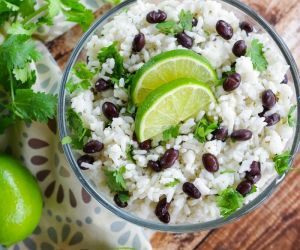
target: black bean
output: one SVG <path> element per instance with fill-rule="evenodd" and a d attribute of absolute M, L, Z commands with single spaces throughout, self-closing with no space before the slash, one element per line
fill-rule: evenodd
<path fill-rule="evenodd" d="M 140 33 L 136 35 L 134 39 L 132 44 L 132 48 L 133 52 L 140 52 L 144 47 L 146 42 L 145 37 L 146 36 L 142 33 Z"/>
<path fill-rule="evenodd" d="M 259 173 L 255 175 L 252 175 L 247 172 L 245 178 L 250 182 L 253 184 L 257 183 L 260 179 L 261 178 L 261 174 Z"/>
<path fill-rule="evenodd" d="M 250 171 L 247 171 L 247 174 L 254 176 L 255 175 L 260 174 L 261 170 L 261 166 L 260 162 L 254 161 L 253 161 L 250 166 Z"/>
<path fill-rule="evenodd" d="M 212 133 L 213 135 L 213 139 L 217 140 L 226 141 L 226 140 L 228 136 L 228 129 L 225 127 L 221 127 L 219 128 Z"/>
<path fill-rule="evenodd" d="M 246 196 L 249 192 L 250 194 L 250 192 L 252 188 L 252 183 L 246 180 L 243 181 L 238 185 L 236 189 L 241 195 Z"/>
<path fill-rule="evenodd" d="M 199 199 L 201 197 L 201 193 L 200 192 L 194 184 L 189 182 L 186 182 L 184 183 L 182 188 L 184 193 L 185 193 L 190 197 L 195 199 Z"/>
<path fill-rule="evenodd" d="M 147 140 L 143 142 L 139 143 L 139 148 L 143 150 L 150 150 L 151 149 L 151 145 L 152 141 L 150 138 L 149 140 Z"/>
<path fill-rule="evenodd" d="M 114 197 L 114 201 L 116 204 L 118 206 L 122 208 L 124 208 L 128 206 L 128 203 L 126 202 L 122 202 L 120 199 L 118 194 L 117 193 Z"/>
<path fill-rule="evenodd" d="M 259 112 L 258 115 L 259 117 L 263 117 L 265 114 L 269 109 L 268 109 L 264 107 L 263 106 L 263 110 L 260 114 Z"/>
<path fill-rule="evenodd" d="M 162 198 L 157 204 L 155 211 L 155 215 L 158 217 L 160 217 L 166 214 L 167 212 L 168 214 L 168 208 L 169 210 L 170 203 L 168 203 L 166 198 Z"/>
<path fill-rule="evenodd" d="M 160 23 L 166 20 L 167 19 L 167 15 L 164 11 L 160 10 L 156 11 L 152 11 L 147 14 L 146 19 L 149 23 Z"/>
<path fill-rule="evenodd" d="M 93 164 L 95 160 L 93 156 L 88 155 L 84 155 L 80 157 L 77 161 L 78 166 L 83 170 L 87 170 L 88 168 L 82 166 L 82 162 L 83 163 Z"/>
<path fill-rule="evenodd" d="M 161 222 L 166 223 L 166 224 L 170 222 L 170 216 L 169 212 L 167 212 L 163 215 L 158 217 Z"/>
<path fill-rule="evenodd" d="M 233 54 L 237 57 L 240 57 L 245 55 L 247 50 L 247 46 L 244 40 L 240 40 L 238 41 L 237 41 L 234 45 L 232 49 Z"/>
<path fill-rule="evenodd" d="M 266 117 L 265 118 L 264 122 L 266 122 L 268 127 L 271 126 L 275 125 L 276 124 L 280 121 L 281 118 L 279 114 L 277 113 L 275 113 Z"/>
<path fill-rule="evenodd" d="M 231 26 L 231 25 L 226 22 L 222 20 L 219 20 L 216 25 L 216 30 L 219 35 L 226 40 L 230 40 L 232 38 L 233 34 L 233 30 Z"/>
<path fill-rule="evenodd" d="M 160 160 L 160 166 L 164 169 L 169 168 L 174 165 L 175 161 L 178 159 L 179 155 L 179 151 L 172 148 L 167 150 Z"/>
<path fill-rule="evenodd" d="M 197 26 L 198 22 L 198 19 L 195 17 L 193 17 L 192 21 L 192 25 L 193 27 Z"/>
<path fill-rule="evenodd" d="M 149 160 L 147 164 L 147 167 L 151 168 L 153 171 L 158 172 L 162 171 L 162 167 L 160 166 L 159 162 L 154 161 L 150 160 Z"/>
<path fill-rule="evenodd" d="M 105 102 L 102 106 L 102 109 L 103 113 L 107 119 L 112 120 L 114 118 L 119 117 L 119 112 L 117 108 L 113 103 L 109 102 Z"/>
<path fill-rule="evenodd" d="M 233 131 L 231 135 L 231 138 L 238 141 L 246 141 L 252 138 L 252 132 L 249 130 L 245 129 L 241 129 L 239 130 Z"/>
<path fill-rule="evenodd" d="M 288 77 L 286 73 L 284 76 L 284 78 L 281 83 L 283 84 L 287 84 L 288 82 Z"/>
<path fill-rule="evenodd" d="M 104 147 L 103 143 L 99 142 L 101 141 L 94 140 L 92 140 L 90 141 L 84 145 L 83 150 L 84 153 L 93 153 L 100 152 Z"/>
<path fill-rule="evenodd" d="M 217 159 L 214 155 L 209 153 L 205 153 L 204 155 L 203 153 L 202 160 L 203 164 L 205 168 L 208 172 L 217 172 L 219 169 L 219 164 Z"/>
<path fill-rule="evenodd" d="M 193 39 L 184 32 L 183 32 L 176 34 L 177 42 L 184 47 L 189 49 L 192 48 L 193 44 Z"/>
<path fill-rule="evenodd" d="M 223 85 L 223 89 L 228 92 L 231 91 L 232 91 L 239 87 L 241 81 L 241 77 L 240 74 L 236 73 L 233 74 L 228 76 L 226 80 L 224 81 Z"/>
<path fill-rule="evenodd" d="M 250 22 L 244 21 L 242 22 L 241 22 L 239 26 L 240 26 L 240 29 L 245 30 L 248 35 L 250 33 L 253 32 L 253 28 L 252 24 L 248 23 Z"/>
<path fill-rule="evenodd" d="M 109 81 L 103 80 L 105 79 L 100 78 L 95 84 L 95 88 L 97 92 L 100 92 L 105 91 L 111 88 L 112 87 L 112 83 Z"/>
<path fill-rule="evenodd" d="M 276 97 L 274 93 L 273 93 L 271 89 L 269 89 L 265 91 L 262 94 L 262 103 L 263 107 L 268 108 L 266 109 L 270 109 L 274 107 L 276 103 Z"/>

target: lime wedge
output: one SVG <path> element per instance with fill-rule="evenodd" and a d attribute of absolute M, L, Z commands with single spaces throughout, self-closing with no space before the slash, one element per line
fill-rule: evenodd
<path fill-rule="evenodd" d="M 180 49 L 181 50 L 176 50 L 165 52 L 154 57 L 145 64 L 142 68 L 137 71 L 133 80 L 132 91 L 132 97 L 135 104 L 139 106 L 148 94 L 161 85 L 180 78 L 191 78 L 214 85 L 217 80 L 217 75 L 215 71 L 207 60 L 206 58 L 192 51 Z"/>
<path fill-rule="evenodd" d="M 178 124 L 180 122 L 192 117 L 196 117 L 200 110 L 206 110 L 210 103 L 216 101 L 214 96 L 210 89 L 208 84 L 192 79 L 183 78 L 181 79 L 175 80 L 165 84 L 154 90 L 148 95 L 137 111 L 135 123 L 135 130 L 137 137 L 140 142 L 144 141 L 162 133 L 167 129 Z"/>

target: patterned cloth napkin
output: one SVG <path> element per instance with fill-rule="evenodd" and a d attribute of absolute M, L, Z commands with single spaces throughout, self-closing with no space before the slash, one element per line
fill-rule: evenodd
<path fill-rule="evenodd" d="M 99 204 L 84 190 L 72 171 L 65 159 L 59 140 L 56 121 L 52 120 L 47 125 L 36 123 L 30 125 L 21 123 L 10 129 L 2 136 L 0 136 L 0 152 L 8 152 L 12 153 L 21 160 L 37 179 L 44 196 L 44 206 L 42 218 L 39 225 L 31 236 L 23 241 L 9 248 L 13 250 L 26 249 L 35 250 L 76 249 L 107 250 L 122 246 L 133 247 L 138 250 L 152 249 L 144 230 L 121 219 L 114 215 Z M 38 43 L 38 47 L 43 55 L 43 59 L 36 64 L 37 72 L 37 82 L 34 89 L 51 93 L 58 93 L 59 85 L 62 72 L 47 49 L 42 43 Z M 54 34 L 48 30 L 44 33 L 59 35 L 71 26 L 60 23 Z M 88 0 L 90 4 L 93 8 L 97 8 L 102 3 L 92 0 Z M 0 246 L 0 250 L 5 249 Z"/>

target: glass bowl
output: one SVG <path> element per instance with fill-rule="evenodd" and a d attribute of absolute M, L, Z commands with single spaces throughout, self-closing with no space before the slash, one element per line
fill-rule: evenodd
<path fill-rule="evenodd" d="M 238 219 L 256 208 L 264 202 L 274 191 L 285 178 L 287 173 L 274 179 L 256 198 L 227 218 L 221 218 L 206 222 L 191 224 L 163 224 L 159 222 L 144 219 L 140 218 L 129 212 L 118 207 L 106 197 L 106 195 L 100 191 L 84 172 L 80 170 L 76 162 L 76 152 L 72 150 L 71 146 L 68 144 L 63 146 L 66 157 L 72 169 L 84 188 L 101 204 L 106 208 L 118 216 L 128 221 L 140 226 L 156 230 L 174 232 L 184 232 L 206 230 L 219 227 Z M 227 8 L 234 12 L 240 19 L 244 19 L 249 21 L 254 25 L 256 29 L 267 32 L 277 45 L 285 59 L 290 66 L 288 74 L 289 80 L 289 84 L 292 84 L 297 98 L 297 123 L 292 144 L 292 157 L 290 163 L 291 164 L 298 150 L 300 134 L 299 131 L 300 126 L 299 115 L 300 111 L 299 92 L 299 82 L 300 84 L 299 74 L 296 63 L 291 54 L 287 46 L 273 28 L 259 15 L 253 10 L 239 1 L 233 0 L 218 0 Z M 136 0 L 128 0 L 117 6 L 108 12 L 97 21 L 93 25 L 81 38 L 69 59 L 66 69 L 63 76 L 59 97 L 58 116 L 60 135 L 61 139 L 68 135 L 68 130 L 66 122 L 66 109 L 69 104 L 69 98 L 66 92 L 65 86 L 70 76 L 72 68 L 77 61 L 81 59 L 86 59 L 86 54 L 85 47 L 91 36 L 113 17 L 121 11 L 136 2 Z"/>

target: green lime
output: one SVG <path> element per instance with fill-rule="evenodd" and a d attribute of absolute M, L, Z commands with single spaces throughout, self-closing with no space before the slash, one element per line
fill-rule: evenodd
<path fill-rule="evenodd" d="M 162 53 L 154 57 L 145 64 L 142 68 L 138 70 L 133 79 L 132 92 L 132 97 L 135 104 L 137 105 L 141 104 L 147 95 L 152 91 L 161 85 L 180 78 L 192 78 L 210 84 L 215 84 L 218 78 L 216 72 L 209 63 L 206 58 L 192 51 L 180 49 L 181 50 L 175 50 Z"/>
<path fill-rule="evenodd" d="M 139 141 L 144 141 L 157 135 L 162 133 L 167 129 L 178 124 L 178 123 L 191 117 L 195 117 L 202 110 L 206 110 L 208 106 L 211 102 L 215 102 L 215 98 L 208 85 L 193 79 L 182 78 L 165 84 L 156 89 L 149 94 L 138 109 L 135 122 L 135 131 Z"/>
<path fill-rule="evenodd" d="M 39 223 L 42 211 L 43 202 L 41 193 L 38 185 L 36 181 L 29 171 L 17 161 L 9 156 L 0 155 L 0 195 L 1 199 L 0 208 L 0 245 L 9 246 L 22 240 L 31 234 Z"/>

